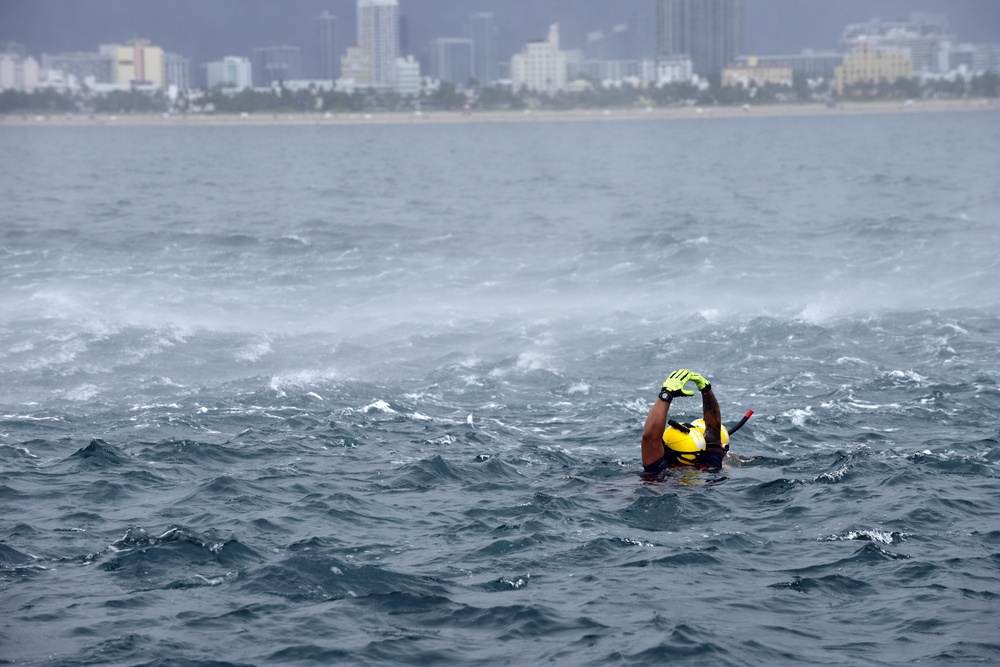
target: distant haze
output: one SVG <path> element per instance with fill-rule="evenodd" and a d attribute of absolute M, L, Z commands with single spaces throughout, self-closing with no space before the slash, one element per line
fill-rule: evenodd
<path fill-rule="evenodd" d="M 293 3 L 265 0 L 0 0 L 0 42 L 13 41 L 24 44 L 31 55 L 69 51 L 95 51 L 100 43 L 120 42 L 138 36 L 201 63 L 227 55 L 249 55 L 254 47 L 274 44 L 305 45 L 309 36 L 309 18 L 325 10 L 338 15 L 342 43 L 354 42 L 355 0 L 297 0 Z M 745 53 L 797 53 L 804 49 L 835 50 L 844 25 L 873 18 L 896 19 L 917 12 L 946 14 L 960 42 L 1000 42 L 1000 0 L 745 0 Z M 619 0 L 612 2 L 569 0 L 400 0 L 401 12 L 408 21 L 409 51 L 417 54 L 435 37 L 461 35 L 465 19 L 475 11 L 493 11 L 500 31 L 501 57 L 507 57 L 529 38 L 544 36 L 547 25 L 555 21 L 561 24 L 565 49 L 581 47 L 588 32 L 602 30 L 636 19 L 650 37 L 655 0 Z"/>

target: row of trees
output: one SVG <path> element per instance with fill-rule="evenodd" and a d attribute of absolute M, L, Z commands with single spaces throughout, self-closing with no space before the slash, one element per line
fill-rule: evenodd
<path fill-rule="evenodd" d="M 660 87 L 643 87 L 626 84 L 610 87 L 595 85 L 584 91 L 543 94 L 501 86 L 473 87 L 468 95 L 447 82 L 413 97 L 362 89 L 350 93 L 313 88 L 293 90 L 281 86 L 265 91 L 247 89 L 237 93 L 215 89 L 206 92 L 192 91 L 172 100 L 161 93 L 152 94 L 136 91 L 116 91 L 105 94 L 63 93 L 46 88 L 29 93 L 7 90 L 0 93 L 0 113 L 221 113 L 348 112 L 480 109 L 484 110 L 555 109 L 585 108 L 590 109 L 696 104 L 701 106 L 806 102 L 834 97 L 828 84 L 817 85 L 797 76 L 792 87 L 768 84 L 760 87 L 723 87 L 715 80 L 704 90 L 686 82 Z M 934 80 L 901 79 L 849 86 L 842 96 L 849 100 L 1000 97 L 1000 74 L 986 73 L 970 79 Z"/>

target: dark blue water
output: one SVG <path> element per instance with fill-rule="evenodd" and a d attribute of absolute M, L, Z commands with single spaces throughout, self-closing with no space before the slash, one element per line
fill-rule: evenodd
<path fill-rule="evenodd" d="M 996 620 L 1000 605 L 1000 124 L 995 113 L 559 124 L 343 127 L 0 127 L 0 662 L 33 665 L 526 665 L 755 664 L 830 665 L 964 664 L 1000 661 Z M 683 366 L 710 377 L 728 423 L 752 407 L 757 414 L 734 439 L 730 467 L 718 474 L 674 470 L 656 479 L 641 475 L 639 439 L 647 410 L 666 374 Z M 693 399 L 674 403 L 673 415 L 700 417 Z"/>

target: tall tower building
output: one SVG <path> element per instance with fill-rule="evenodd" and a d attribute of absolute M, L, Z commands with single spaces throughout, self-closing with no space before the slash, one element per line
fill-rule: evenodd
<path fill-rule="evenodd" d="M 163 59 L 164 73 L 164 86 L 176 86 L 178 90 L 187 90 L 191 87 L 190 60 L 182 55 L 171 53 L 164 53 Z"/>
<path fill-rule="evenodd" d="M 657 56 L 686 55 L 690 57 L 695 73 L 702 76 L 720 76 L 722 69 L 732 63 L 742 50 L 743 36 L 743 0 L 656 0 Z"/>
<path fill-rule="evenodd" d="M 431 41 L 430 46 L 430 73 L 433 78 L 452 83 L 460 87 L 465 87 L 473 74 L 473 43 L 471 39 L 455 38 L 439 38 Z"/>
<path fill-rule="evenodd" d="M 400 42 L 399 9 L 398 0 L 358 0 L 357 9 L 357 32 L 358 42 L 364 54 L 368 56 L 371 64 L 371 82 L 374 87 L 393 87 L 396 81 L 396 61 L 399 55 Z"/>
<path fill-rule="evenodd" d="M 312 19 L 312 49 L 309 75 L 313 78 L 325 80 L 336 80 L 340 75 L 340 63 L 337 34 L 338 22 L 336 16 L 324 10 L 322 13 Z"/>
<path fill-rule="evenodd" d="M 277 83 L 301 78 L 300 69 L 301 61 L 300 48 L 291 46 L 272 46 L 256 48 L 253 51 L 252 71 L 255 87 L 267 87 Z"/>
<path fill-rule="evenodd" d="M 473 64 L 472 75 L 478 79 L 481 84 L 490 84 L 498 79 L 498 66 L 497 29 L 494 14 L 486 12 L 471 14 L 467 24 L 466 36 L 472 41 L 473 55 Z"/>

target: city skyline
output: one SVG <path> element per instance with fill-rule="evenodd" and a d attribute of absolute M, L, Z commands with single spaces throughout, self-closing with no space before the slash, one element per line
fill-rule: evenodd
<path fill-rule="evenodd" d="M 96 49 L 100 43 L 118 43 L 134 37 L 146 38 L 190 59 L 195 66 L 227 56 L 251 57 L 255 48 L 287 44 L 309 50 L 313 39 L 310 22 L 324 11 L 336 16 L 340 54 L 357 41 L 355 0 L 304 0 L 288 11 L 258 0 L 216 0 L 206 4 L 177 0 L 167 8 L 147 2 L 120 0 L 7 0 L 0 7 L 0 42 L 13 41 L 23 44 L 30 55 Z M 469 18 L 478 11 L 494 12 L 497 33 L 496 58 L 506 61 L 530 39 L 544 37 L 551 23 L 560 23 L 563 48 L 586 49 L 589 36 L 632 22 L 636 31 L 651 31 L 655 13 L 655 0 L 625 0 L 612 6 L 583 7 L 567 0 L 501 3 L 494 0 L 399 0 L 399 12 L 405 19 L 409 52 L 419 57 L 427 56 L 432 39 L 466 37 Z M 797 53 L 804 49 L 836 49 L 844 25 L 876 18 L 890 19 L 920 11 L 946 14 L 952 31 L 965 42 L 1000 42 L 1000 4 L 989 0 L 844 0 L 833 7 L 816 0 L 744 0 L 744 34 L 742 54 Z M 649 51 L 655 38 L 650 34 L 636 37 Z"/>

